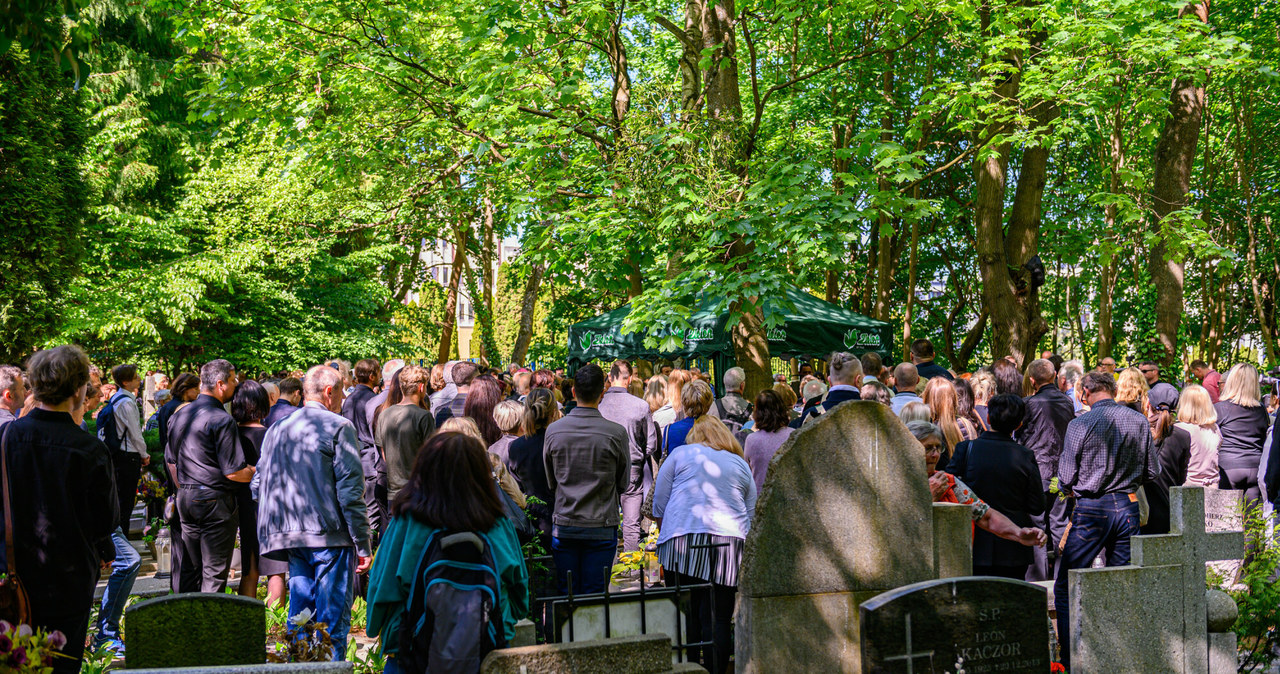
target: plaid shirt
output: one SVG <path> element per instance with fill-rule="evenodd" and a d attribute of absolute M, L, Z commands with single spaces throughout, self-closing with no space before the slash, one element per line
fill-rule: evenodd
<path fill-rule="evenodd" d="M 1159 456 L 1154 450 L 1154 444 L 1148 421 L 1144 415 L 1109 399 L 1097 402 L 1090 411 L 1068 423 L 1058 470 L 1061 490 L 1085 498 L 1095 498 L 1114 493 L 1134 493 L 1143 482 L 1154 481 L 1161 471 Z"/>

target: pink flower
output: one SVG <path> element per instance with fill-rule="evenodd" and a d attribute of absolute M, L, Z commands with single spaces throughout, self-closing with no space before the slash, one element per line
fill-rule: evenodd
<path fill-rule="evenodd" d="M 47 642 L 54 650 L 61 650 L 66 645 L 67 641 L 66 636 L 61 632 L 56 630 L 48 635 Z"/>
<path fill-rule="evenodd" d="M 18 667 L 23 667 L 29 663 L 29 659 L 27 656 L 25 648 L 21 647 L 17 647 L 10 656 L 10 661 Z"/>
<path fill-rule="evenodd" d="M 13 643 L 10 637 L 6 634 L 0 634 L 0 656 L 6 655 L 13 649 Z"/>

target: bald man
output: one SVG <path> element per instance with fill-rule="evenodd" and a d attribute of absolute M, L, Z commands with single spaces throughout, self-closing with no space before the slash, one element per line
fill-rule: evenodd
<path fill-rule="evenodd" d="M 903 362 L 894 369 L 894 381 L 896 392 L 891 401 L 891 407 L 894 413 L 900 415 L 904 407 L 911 402 L 924 402 L 916 393 L 916 388 L 919 382 L 919 375 L 915 364 Z"/>

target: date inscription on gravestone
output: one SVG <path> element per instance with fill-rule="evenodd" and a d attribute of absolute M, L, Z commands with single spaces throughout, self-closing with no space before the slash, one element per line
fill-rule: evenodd
<path fill-rule="evenodd" d="M 1050 661 L 1046 591 L 1042 587 L 1020 581 L 985 577 L 965 577 L 928 581 L 901 587 L 874 597 L 860 605 L 863 672 L 891 674 L 919 674 L 963 671 L 967 674 L 1047 672 Z"/>

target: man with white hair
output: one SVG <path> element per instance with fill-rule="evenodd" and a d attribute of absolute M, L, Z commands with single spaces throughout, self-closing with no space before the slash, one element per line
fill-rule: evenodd
<path fill-rule="evenodd" d="M 799 417 L 791 421 L 790 427 L 799 429 L 810 414 L 812 409 L 821 405 L 824 397 L 828 391 L 827 385 L 816 377 L 804 381 L 801 387 L 802 401 L 803 406 Z"/>
<path fill-rule="evenodd" d="M 350 623 L 352 593 L 356 574 L 366 572 L 372 564 L 368 515 L 364 498 L 365 484 L 356 429 L 340 413 L 345 395 L 340 372 L 322 365 L 311 368 L 304 379 L 304 407 L 267 430 L 258 466 L 259 504 L 258 532 L 263 556 L 289 563 L 289 616 L 308 609 L 314 613 L 316 621 L 328 625 L 336 661 L 344 658 Z"/>
<path fill-rule="evenodd" d="M 278 400 L 280 396 L 280 391 L 274 379 L 262 382 L 262 385 L 268 396 L 268 407 L 274 405 Z"/>
<path fill-rule="evenodd" d="M 720 419 L 733 431 L 740 430 L 751 417 L 752 409 L 752 404 L 744 398 L 743 394 L 745 383 L 745 371 L 740 367 L 732 367 L 724 372 L 723 381 L 725 395 L 716 401 L 709 411 L 710 415 Z"/>
<path fill-rule="evenodd" d="M 26 395 L 25 383 L 20 369 L 11 365 L 0 365 L 0 428 L 10 422 L 15 420 L 25 401 Z"/>
<path fill-rule="evenodd" d="M 1077 417 L 1082 411 L 1082 406 L 1075 393 L 1076 386 L 1084 374 L 1084 367 L 1082 362 L 1077 359 L 1064 362 L 1059 372 L 1057 380 L 1058 388 L 1072 400 L 1074 410 Z"/>

